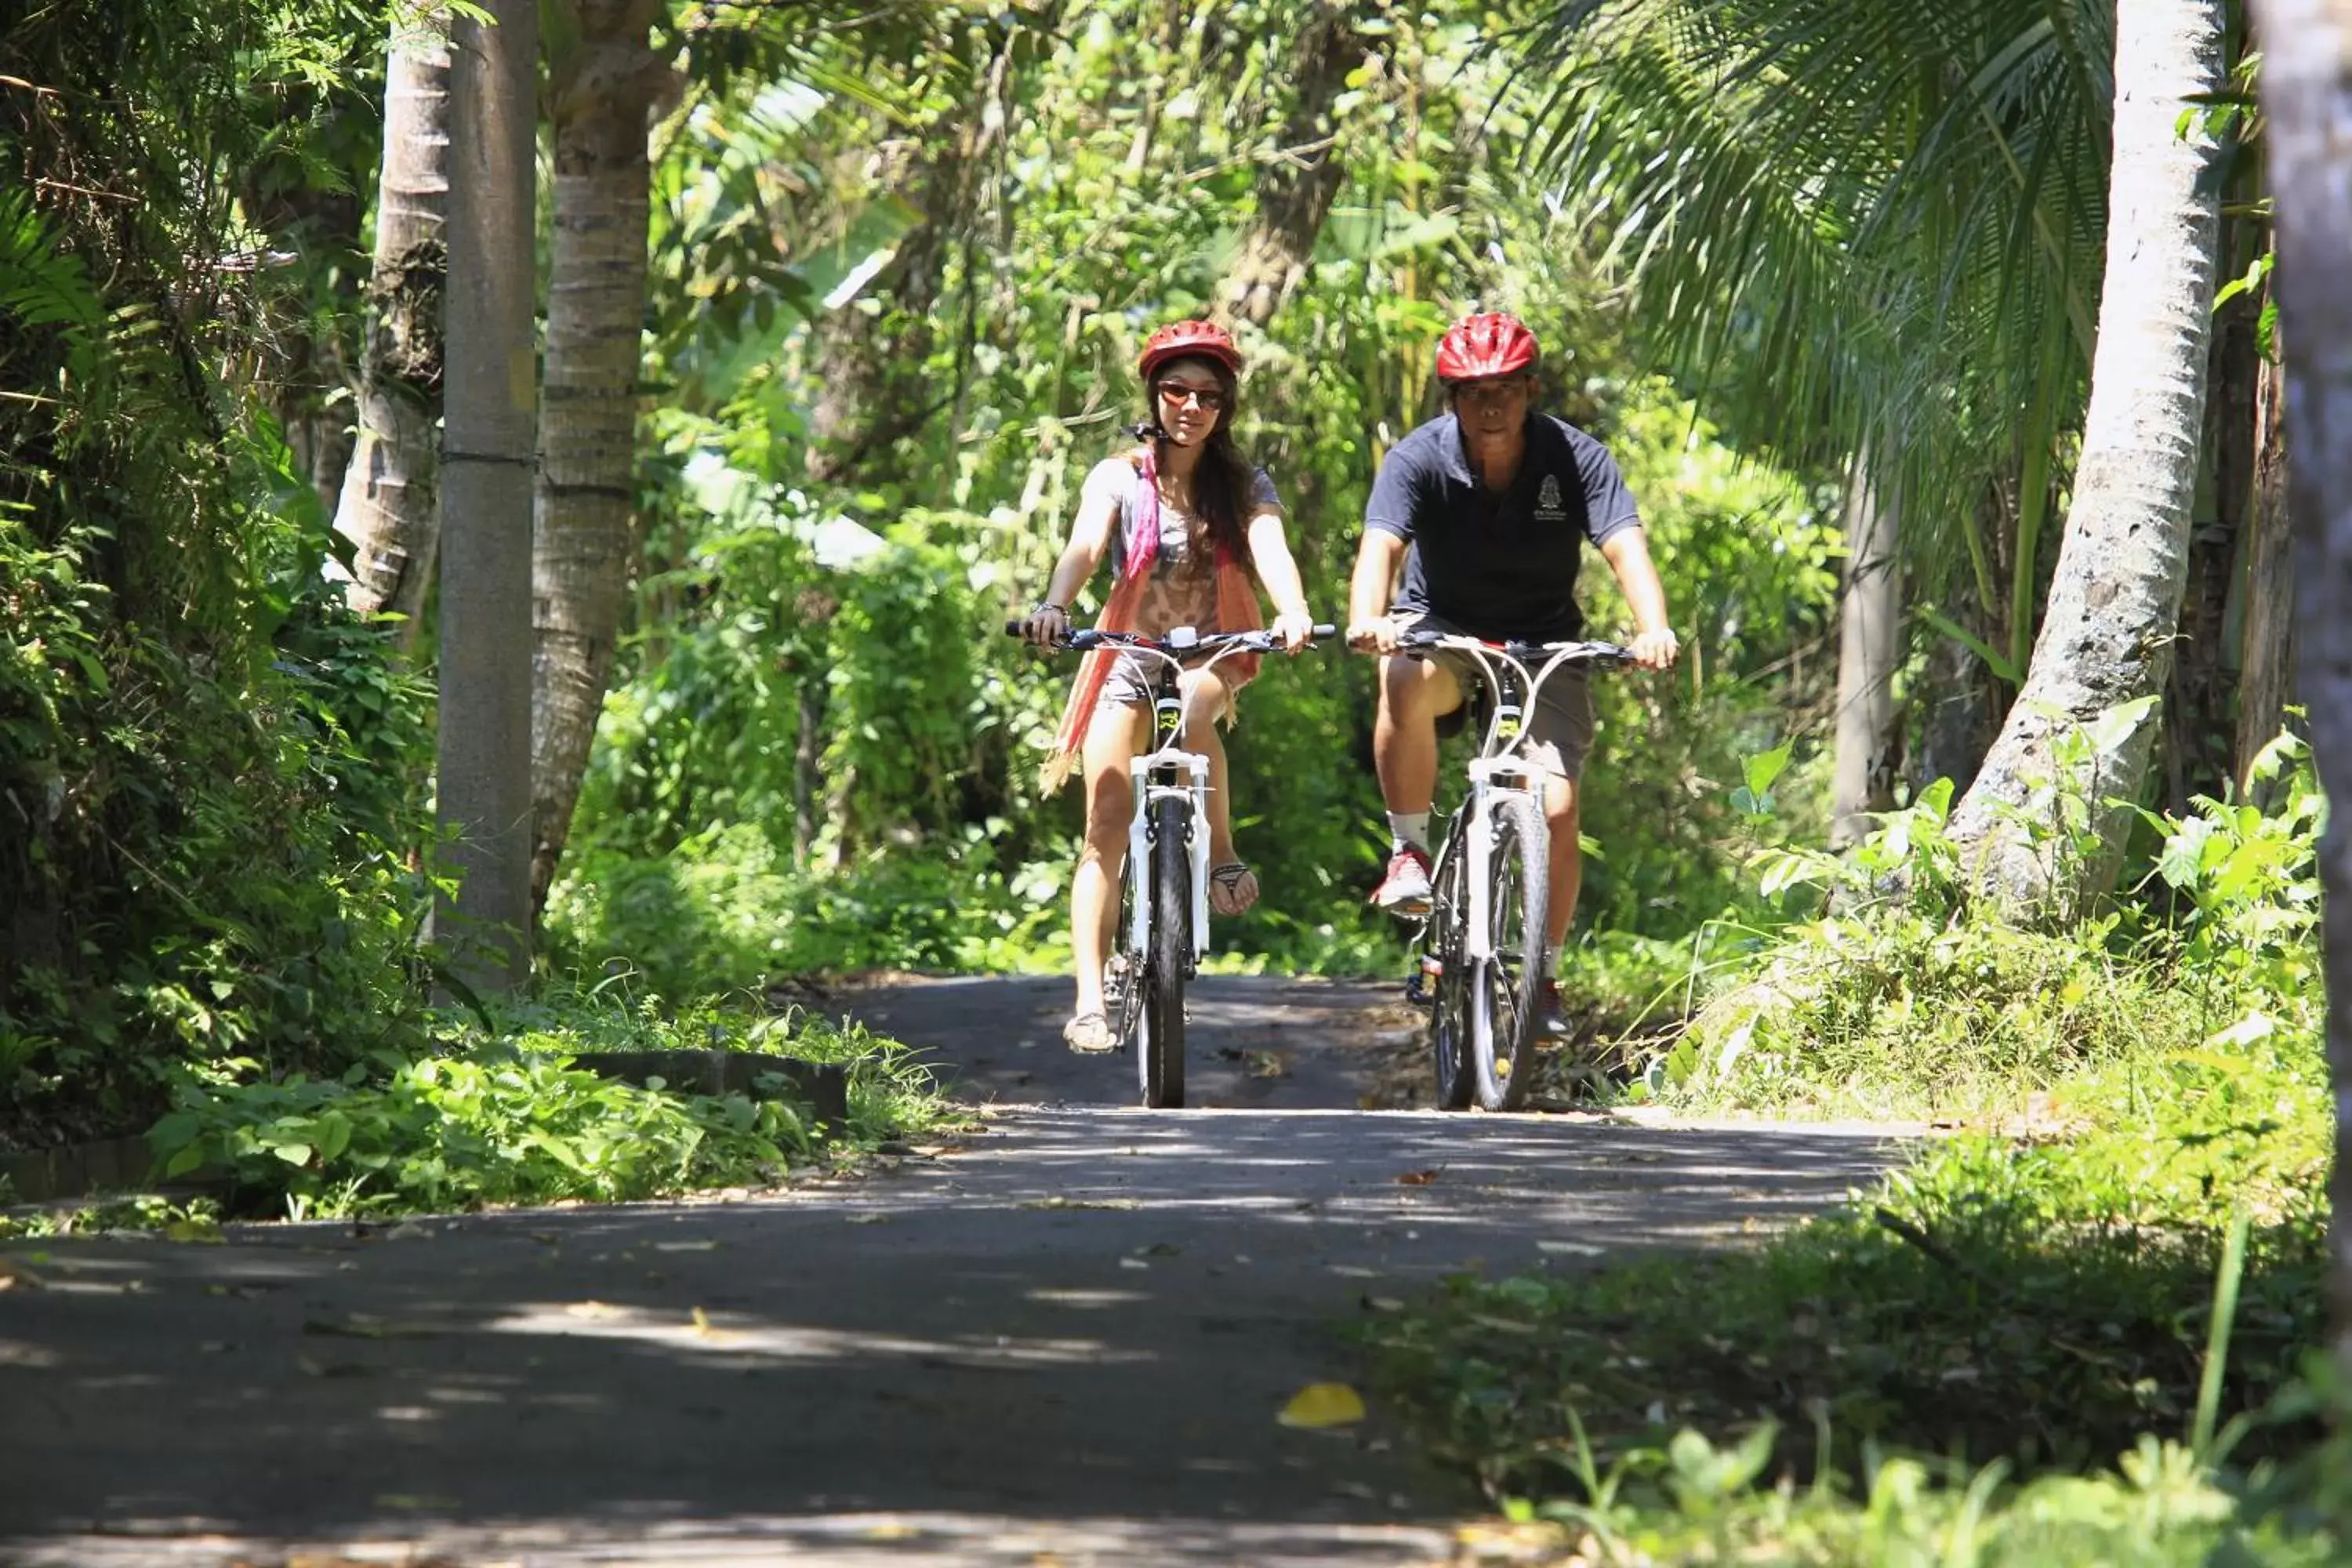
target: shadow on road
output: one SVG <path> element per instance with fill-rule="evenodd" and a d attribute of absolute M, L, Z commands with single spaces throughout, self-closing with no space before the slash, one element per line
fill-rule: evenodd
<path fill-rule="evenodd" d="M 358 1233 L 339 1225 L 237 1227 L 226 1246 L 92 1237 L 5 1249 L 39 1279 L 0 1300 L 0 1561 L 22 1563 L 282 1563 L 296 1542 L 405 1542 L 383 1561 L 570 1563 L 1407 1563 L 1445 1559 L 1444 1521 L 1474 1500 L 1398 1452 L 1381 1414 L 1337 1435 L 1285 1428 L 1276 1415 L 1302 1384 L 1354 1373 L 1334 1321 L 1389 1310 L 1454 1273 L 1575 1267 L 1620 1249 L 1724 1244 L 1831 1204 L 1889 1157 L 1879 1137 L 1791 1129 L 1646 1130 L 1581 1119 L 1260 1109 L 1157 1113 L 1066 1106 L 994 1114 L 964 1148 L 858 1180 L 704 1202 L 440 1218 Z M 1290 1004 L 1246 986 L 1203 1007 L 1276 1007 L 1203 1026 L 1292 1029 Z M 1293 1084 L 1345 1085 L 1342 1067 L 1318 1080 L 1316 1031 L 1301 1028 Z M 968 1060 L 996 1038 L 984 1020 L 963 1034 Z M 959 1006 L 1034 1007 L 973 991 Z"/>

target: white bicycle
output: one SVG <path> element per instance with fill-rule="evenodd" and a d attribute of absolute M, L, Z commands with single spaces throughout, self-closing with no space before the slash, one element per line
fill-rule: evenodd
<path fill-rule="evenodd" d="M 1470 655 L 1481 672 L 1480 689 L 1464 696 L 1486 715 L 1481 743 L 1468 763 L 1468 791 L 1433 866 L 1431 912 L 1414 940 L 1418 953 L 1406 987 L 1410 1000 L 1432 1007 L 1431 1032 L 1440 1108 L 1517 1110 L 1525 1106 L 1532 1081 L 1532 1045 L 1538 1029 L 1549 902 L 1549 835 L 1542 806 L 1542 771 L 1525 753 L 1524 716 L 1546 681 L 1565 666 L 1612 670 L 1631 661 L 1630 650 L 1607 642 L 1492 643 L 1449 634 L 1410 631 L 1398 639 L 1401 654 L 1444 649 Z"/>
<path fill-rule="evenodd" d="M 1236 653 L 1274 653 L 1283 646 L 1271 631 L 1209 634 L 1181 626 L 1162 638 L 1097 630 L 1076 630 L 1056 646 L 1076 652 L 1115 647 L 1146 655 L 1155 665 L 1152 688 L 1154 734 L 1151 749 L 1132 760 L 1134 809 L 1121 882 L 1119 941 L 1105 969 L 1106 1010 L 1121 1049 L 1134 1048 L 1143 1106 L 1179 1109 L 1184 1100 L 1184 988 L 1210 947 L 1207 816 L 1209 759 L 1181 747 L 1184 706 L 1179 680 L 1187 668 L 1204 669 Z M 1315 637 L 1333 637 L 1335 626 L 1317 625 Z"/>

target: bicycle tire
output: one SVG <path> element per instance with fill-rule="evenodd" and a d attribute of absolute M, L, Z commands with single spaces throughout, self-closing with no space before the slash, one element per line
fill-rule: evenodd
<path fill-rule="evenodd" d="M 1430 1035 L 1438 1110 L 1452 1111 L 1466 1110 L 1474 1101 L 1478 1083 L 1469 1016 L 1470 972 L 1462 955 L 1465 910 L 1463 841 L 1458 828 L 1441 851 L 1434 877 L 1428 946 L 1441 966 L 1431 1004 Z"/>
<path fill-rule="evenodd" d="M 1143 977 L 1143 1047 L 1138 1057 L 1143 1105 L 1155 1109 L 1181 1108 L 1184 1100 L 1184 984 L 1191 967 L 1192 858 L 1187 838 L 1191 815 L 1188 802 L 1171 795 L 1151 804 L 1149 877 L 1151 920 Z"/>
<path fill-rule="evenodd" d="M 1490 1111 L 1521 1110 L 1532 1086 L 1533 1041 L 1538 1026 L 1549 896 L 1549 843 L 1543 820 L 1532 798 L 1507 794 L 1496 796 L 1488 821 L 1495 837 L 1488 861 L 1488 917 L 1493 935 L 1492 956 L 1477 962 L 1471 987 L 1472 1034 L 1480 1107 Z"/>

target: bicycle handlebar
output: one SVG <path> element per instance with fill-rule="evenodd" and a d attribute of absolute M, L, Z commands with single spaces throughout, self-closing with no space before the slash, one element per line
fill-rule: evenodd
<path fill-rule="evenodd" d="M 1271 631 L 1258 630 L 1231 633 L 1196 634 L 1192 641 L 1181 643 L 1168 638 L 1155 638 L 1134 633 L 1087 629 L 1071 631 L 1054 645 L 1056 648 L 1082 652 L 1103 647 L 1133 647 L 1175 657 L 1234 650 L 1260 652 L 1279 651 L 1283 646 Z M 1315 624 L 1309 639 L 1333 637 L 1339 630 L 1333 624 Z M 1024 622 L 1014 620 L 1004 623 L 1006 636 L 1023 637 Z"/>
<path fill-rule="evenodd" d="M 1405 652 L 1448 647 L 1499 653 L 1524 665 L 1559 658 L 1610 668 L 1633 661 L 1633 652 L 1622 646 L 1604 641 L 1537 643 L 1515 640 L 1496 642 L 1436 632 L 1409 631 L 1399 637 L 1398 647 Z"/>

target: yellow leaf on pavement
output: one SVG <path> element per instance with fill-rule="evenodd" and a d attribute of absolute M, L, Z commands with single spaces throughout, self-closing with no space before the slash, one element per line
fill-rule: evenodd
<path fill-rule="evenodd" d="M 1366 1413 L 1361 1397 L 1350 1385 L 1338 1383 L 1316 1383 L 1299 1389 L 1276 1417 L 1283 1426 L 1308 1429 L 1322 1429 L 1352 1425 L 1363 1419 Z"/>
<path fill-rule="evenodd" d="M 219 1244 L 226 1240 L 219 1226 L 212 1221 L 201 1219 L 184 1219 L 172 1222 L 166 1226 L 164 1234 L 172 1241 Z"/>

